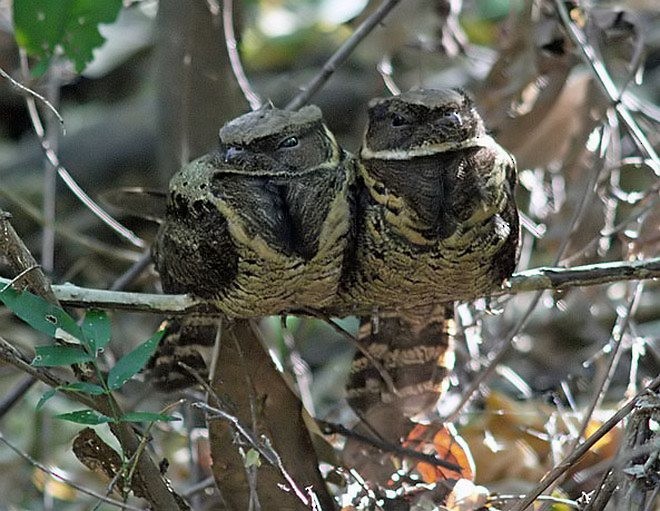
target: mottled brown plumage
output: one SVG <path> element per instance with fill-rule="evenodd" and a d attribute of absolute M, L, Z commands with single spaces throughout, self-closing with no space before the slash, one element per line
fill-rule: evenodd
<path fill-rule="evenodd" d="M 214 301 L 229 318 L 256 317 L 307 308 L 319 309 L 335 299 L 345 255 L 353 233 L 351 208 L 355 173 L 355 158 L 343 151 L 323 122 L 320 110 L 313 105 L 294 112 L 266 108 L 246 114 L 226 124 L 220 131 L 220 148 L 183 167 L 171 180 L 166 214 L 153 249 L 153 257 L 165 291 L 176 293 L 186 292 Z M 162 390 L 178 388 L 195 383 L 195 379 L 177 365 L 180 360 L 206 376 L 206 367 L 197 345 L 214 343 L 217 322 L 207 318 L 204 322 L 184 318 L 168 326 L 171 333 L 149 365 L 156 386 Z"/>
<path fill-rule="evenodd" d="M 513 193 L 516 178 L 514 159 L 488 135 L 469 98 L 461 91 L 445 89 L 441 90 L 414 90 L 399 96 L 373 100 L 369 108 L 369 122 L 361 149 L 359 173 L 363 187 L 359 205 L 356 258 L 358 263 L 345 278 L 341 297 L 348 303 L 356 306 L 400 310 L 418 310 L 420 306 L 473 298 L 487 293 L 512 273 L 515 266 L 518 235 L 518 219 Z"/>
<path fill-rule="evenodd" d="M 189 292 L 215 301 L 228 316 L 244 317 L 268 315 L 306 307 L 318 308 L 330 303 L 336 295 L 344 256 L 350 236 L 350 190 L 354 177 L 353 159 L 340 148 L 323 122 L 318 107 L 308 106 L 295 113 L 269 108 L 246 114 L 228 123 L 220 132 L 220 149 L 183 167 L 172 179 L 166 218 L 160 230 L 154 252 L 154 259 L 166 292 Z"/>
<path fill-rule="evenodd" d="M 440 397 L 445 385 L 444 377 L 452 365 L 450 330 L 453 325 L 453 302 L 486 295 L 513 272 L 516 260 L 518 237 L 518 218 L 513 193 L 516 179 L 515 160 L 486 133 L 482 121 L 469 98 L 460 90 L 413 90 L 398 96 L 370 101 L 369 121 L 360 152 L 358 178 L 361 189 L 357 205 L 355 263 L 347 267 L 340 291 L 342 303 L 360 310 L 388 311 L 391 316 L 380 319 L 377 330 L 368 316 L 362 319 L 359 340 L 391 376 L 394 389 L 390 388 L 373 364 L 360 352 L 354 359 L 347 389 L 349 403 L 381 436 L 388 437 L 381 427 L 391 422 L 393 417 L 411 417 L 432 407 Z"/>

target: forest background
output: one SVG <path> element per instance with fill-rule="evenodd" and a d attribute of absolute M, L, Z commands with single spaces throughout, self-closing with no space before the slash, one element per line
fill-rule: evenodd
<path fill-rule="evenodd" d="M 83 306 L 53 284 L 72 283 L 83 288 L 160 292 L 157 275 L 141 262 L 157 229 L 154 224 L 111 209 L 124 230 L 85 198 L 102 205 L 102 195 L 125 185 L 165 190 L 170 177 L 181 165 L 214 148 L 222 123 L 267 100 L 280 107 L 307 99 L 320 106 L 331 129 L 349 151 L 359 149 L 368 99 L 413 87 L 462 87 L 471 93 L 491 133 L 517 158 L 519 169 L 518 203 L 523 216 L 522 253 L 511 293 L 458 306 L 457 364 L 449 393 L 439 405 L 438 416 L 452 419 L 475 456 L 476 482 L 495 494 L 487 504 L 504 510 L 529 504 L 518 497 L 554 489 L 554 509 L 654 509 L 658 498 L 658 398 L 660 299 L 657 282 L 642 279 L 658 276 L 660 229 L 658 139 L 660 83 L 660 32 L 658 9 L 651 0 L 580 4 L 497 0 L 368 2 L 314 0 L 188 1 L 1 1 L 0 5 L 0 206 L 3 211 L 0 251 L 1 285 L 21 274 L 34 293 L 78 307 L 68 310 L 96 330 L 108 328 L 105 314 L 93 312 L 99 301 Z M 0 495 L 0 509 L 93 509 L 104 490 L 109 481 L 84 467 L 72 453 L 72 441 L 90 418 L 77 413 L 76 395 L 91 409 L 97 397 L 90 388 L 69 388 L 43 403 L 44 392 L 75 380 L 65 366 L 82 360 L 64 359 L 56 368 L 32 364 L 36 347 L 51 342 L 4 307 L 0 311 Z M 142 466 L 148 485 L 160 477 L 153 467 L 167 457 L 173 487 L 197 509 L 218 509 L 218 493 L 213 484 L 204 414 L 189 404 L 205 400 L 197 391 L 172 396 L 154 392 L 135 367 L 126 369 L 117 362 L 137 347 L 147 352 L 162 315 L 111 310 L 112 340 L 98 355 L 99 368 L 116 376 L 115 398 L 124 410 L 145 410 L 137 435 L 127 421 L 120 423 L 116 441 L 102 424 L 97 432 L 120 451 L 133 452 L 147 427 L 152 468 Z M 355 347 L 342 333 L 318 318 L 265 318 L 258 324 L 265 340 L 312 416 L 349 426 L 354 419 L 343 400 L 343 385 Z M 580 449 L 582 437 L 600 429 L 617 410 L 628 420 L 613 429 L 570 470 L 559 463 Z M 331 490 L 344 506 L 368 506 L 379 500 L 348 477 Z M 585 268 L 573 274 L 524 272 L 541 266 Z M 247 445 L 246 465 L 264 463 L 264 453 Z M 354 336 L 358 322 L 347 317 L 336 324 Z M 33 327 L 42 310 L 37 307 L 26 314 Z M 161 306 L 168 311 L 188 305 L 177 300 Z M 62 483 L 58 475 L 80 484 L 78 489 Z M 156 509 L 179 509 L 163 495 L 166 503 Z M 340 450 L 341 434 L 328 437 Z M 366 21 L 363 41 L 354 35 Z M 543 487 L 547 472 L 558 477 Z M 68 421 L 53 416 L 73 412 Z M 131 497 L 131 506 L 145 501 Z"/>

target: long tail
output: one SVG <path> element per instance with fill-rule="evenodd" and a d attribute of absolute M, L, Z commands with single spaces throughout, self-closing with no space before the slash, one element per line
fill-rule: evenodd
<path fill-rule="evenodd" d="M 443 304 L 429 311 L 415 311 L 415 313 L 380 319 L 377 323 L 370 318 L 362 318 L 358 338 L 361 348 L 353 359 L 350 373 L 346 387 L 349 404 L 370 430 L 386 440 L 397 441 L 399 437 L 397 423 L 408 423 L 408 419 L 433 407 L 442 396 L 447 387 L 447 377 L 454 364 L 453 341 L 455 329 L 453 304 Z"/>

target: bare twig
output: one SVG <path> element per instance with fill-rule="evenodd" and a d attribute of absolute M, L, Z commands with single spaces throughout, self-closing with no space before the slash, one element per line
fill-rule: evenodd
<path fill-rule="evenodd" d="M 657 376 L 652 382 L 633 398 L 626 403 L 621 409 L 608 420 L 575 450 L 544 476 L 536 487 L 520 502 L 513 507 L 510 511 L 523 511 L 535 501 L 538 496 L 556 480 L 560 477 L 573 465 L 579 460 L 602 438 L 635 408 L 640 398 L 648 392 L 656 392 L 660 387 L 660 376 Z"/>
<path fill-rule="evenodd" d="M 119 291 L 124 289 L 138 277 L 149 265 L 151 261 L 151 253 L 148 249 L 129 269 L 117 278 L 110 288 L 111 291 Z"/>
<path fill-rule="evenodd" d="M 56 198 L 57 190 L 57 166 L 53 165 L 46 156 L 43 161 L 42 196 L 42 207 L 44 222 L 41 234 L 41 263 L 44 270 L 47 274 L 52 274 L 54 268 L 55 246 Z M 60 95 L 60 72 L 58 66 L 52 66 L 46 74 L 47 79 L 45 85 L 46 95 L 51 103 L 58 104 Z M 56 155 L 59 147 L 59 129 L 61 125 L 56 125 L 56 120 L 54 116 L 46 115 L 46 129 L 40 138 Z M 34 102 L 34 98 L 29 96 L 25 99 L 29 102 Z M 36 114 L 36 108 L 29 111 Z"/>
<path fill-rule="evenodd" d="M 389 92 L 393 95 L 398 95 L 401 93 L 401 89 L 397 86 L 394 80 L 392 75 L 393 71 L 392 67 L 391 58 L 388 56 L 384 56 L 377 65 L 377 70 L 381 76 L 385 85 Z"/>
<path fill-rule="evenodd" d="M 19 82 L 14 79 L 5 71 L 0 66 L 0 75 L 9 81 L 13 86 L 17 88 L 21 91 L 27 94 L 32 96 L 42 102 L 56 117 L 60 123 L 64 132 L 64 121 L 63 119 L 55 107 L 43 96 L 30 88 L 23 85 Z"/>
<path fill-rule="evenodd" d="M 262 104 L 261 98 L 254 92 L 244 71 L 238 50 L 238 47 L 234 31 L 233 8 L 233 0 L 223 0 L 223 5 L 222 14 L 224 33 L 228 55 L 231 67 L 237 82 L 243 94 L 253 110 L 260 108 Z"/>
<path fill-rule="evenodd" d="M 544 290 L 561 290 L 579 286 L 590 286 L 622 281 L 655 279 L 660 278 L 660 257 L 631 262 L 619 261 L 566 268 L 545 267 L 515 273 L 504 287 L 492 292 L 491 296 L 518 294 L 524 292 Z M 99 308 L 170 314 L 205 313 L 223 314 L 222 304 L 202 301 L 189 295 L 167 295 L 110 291 L 76 286 L 71 284 L 52 285 L 55 296 L 63 305 L 82 307 L 94 306 Z M 371 311 L 350 310 L 342 312 L 343 315 L 369 315 Z M 0 285 L 7 285 L 11 280 L 0 276 Z M 389 311 L 383 311 L 384 316 Z"/>
<path fill-rule="evenodd" d="M 57 173 L 67 186 L 80 201 L 94 214 L 102 221 L 121 236 L 128 240 L 132 244 L 141 248 L 145 246 L 144 241 L 116 220 L 90 198 L 76 182 L 65 167 L 62 166 L 57 155 L 45 137 L 45 131 L 39 117 L 34 98 L 28 95 L 26 102 L 31 121 L 36 134 L 40 142 L 40 145 L 50 165 L 57 169 Z M 26 53 L 21 50 L 21 65 L 25 73 L 29 72 Z"/>
<path fill-rule="evenodd" d="M 4 417 L 9 410 L 24 397 L 28 390 L 33 386 L 36 381 L 33 377 L 29 376 L 20 381 L 12 388 L 6 391 L 0 403 L 0 418 Z"/>
<path fill-rule="evenodd" d="M 366 19 L 360 25 L 346 42 L 332 55 L 319 72 L 308 84 L 302 87 L 300 93 L 293 98 L 286 106 L 286 110 L 296 110 L 305 105 L 309 100 L 324 84 L 336 70 L 348 57 L 358 45 L 384 18 L 401 0 L 384 0 L 378 8 Z"/>
<path fill-rule="evenodd" d="M 81 492 L 113 506 L 133 511 L 142 511 L 142 509 L 110 498 L 102 494 L 90 490 L 79 484 L 72 481 L 53 470 L 40 463 L 19 449 L 10 442 L 0 433 L 0 442 L 4 443 L 9 448 L 32 465 L 50 476 L 59 480 Z"/>
<path fill-rule="evenodd" d="M 348 340 L 369 362 L 376 370 L 388 389 L 394 396 L 398 396 L 399 393 L 390 374 L 376 358 L 372 355 L 367 346 L 362 343 L 353 335 L 336 322 L 326 315 L 317 313 L 313 311 L 306 311 L 312 316 L 323 320 L 338 333 Z"/>
<path fill-rule="evenodd" d="M 336 424 L 318 419 L 315 420 L 325 435 L 338 434 L 347 438 L 352 438 L 362 443 L 373 446 L 382 451 L 396 454 L 408 458 L 424 462 L 432 465 L 446 468 L 461 473 L 464 469 L 456 464 L 444 460 L 433 454 L 428 454 L 410 449 L 382 440 L 379 438 L 369 436 L 347 428 L 340 424 Z"/>
<path fill-rule="evenodd" d="M 628 109 L 621 101 L 622 91 L 619 91 L 609 75 L 603 63 L 596 57 L 594 48 L 589 44 L 584 33 L 572 22 L 564 4 L 561 0 L 555 0 L 555 6 L 566 29 L 569 36 L 580 50 L 583 59 L 590 67 L 600 86 L 626 127 L 641 152 L 653 160 L 656 173 L 660 172 L 660 161 L 653 147 L 630 113 Z"/>

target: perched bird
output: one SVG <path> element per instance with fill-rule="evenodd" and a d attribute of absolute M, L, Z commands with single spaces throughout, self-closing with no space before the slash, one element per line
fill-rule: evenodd
<path fill-rule="evenodd" d="M 153 252 L 154 262 L 167 292 L 187 292 L 215 301 L 229 317 L 256 317 L 304 308 L 321 308 L 335 299 L 346 250 L 352 234 L 351 196 L 354 179 L 354 158 L 339 147 L 334 137 L 323 122 L 320 110 L 313 105 L 295 112 L 266 108 L 237 117 L 220 129 L 220 149 L 185 165 L 171 180 L 165 221 L 160 228 Z"/>
<path fill-rule="evenodd" d="M 170 181 L 166 212 L 151 252 L 165 292 L 189 293 L 214 301 L 229 318 L 256 317 L 313 308 L 319 309 L 335 300 L 344 261 L 352 246 L 355 158 L 341 149 L 323 121 L 320 110 L 313 105 L 293 112 L 266 107 L 234 119 L 221 128 L 219 148 L 183 167 Z M 170 322 L 168 334 L 148 366 L 155 386 L 163 391 L 180 388 L 197 382 L 178 365 L 183 362 L 205 377 L 206 366 L 198 345 L 213 345 L 218 322 L 212 318 L 199 316 Z"/>
<path fill-rule="evenodd" d="M 340 301 L 348 307 L 383 315 L 377 322 L 367 315 L 362 318 L 358 338 L 361 348 L 354 359 L 347 387 L 348 402 L 381 438 L 397 439 L 401 434 L 394 422 L 395 417 L 411 417 L 432 407 L 440 397 L 446 385 L 445 376 L 452 366 L 453 302 L 486 295 L 512 274 L 516 263 L 519 232 L 518 216 L 513 194 L 516 181 L 515 160 L 487 134 L 484 125 L 471 100 L 462 90 L 425 90 L 417 89 L 392 97 L 372 100 L 369 105 L 368 123 L 359 157 L 355 263 L 346 267 L 340 290 Z"/>
<path fill-rule="evenodd" d="M 342 299 L 355 306 L 404 311 L 444 302 L 469 299 L 485 294 L 511 275 L 515 266 L 518 237 L 518 216 L 513 194 L 516 178 L 515 160 L 486 133 L 484 126 L 469 97 L 461 90 L 445 89 L 441 90 L 413 90 L 398 96 L 372 100 L 369 106 L 369 120 L 360 154 L 359 176 L 363 188 L 358 204 L 356 264 L 343 280 Z"/>

